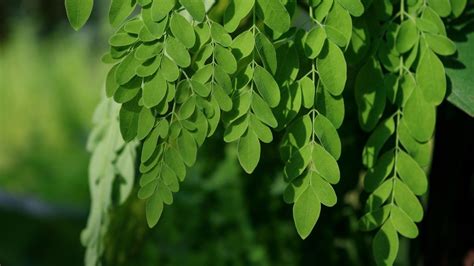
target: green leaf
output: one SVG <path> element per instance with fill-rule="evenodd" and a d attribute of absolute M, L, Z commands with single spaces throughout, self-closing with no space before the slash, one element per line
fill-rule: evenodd
<path fill-rule="evenodd" d="M 440 55 L 446 56 L 454 54 L 456 51 L 456 47 L 455 43 L 445 36 L 443 35 L 438 35 L 426 33 L 425 38 L 426 42 L 431 49 L 436 53 Z"/>
<path fill-rule="evenodd" d="M 311 177 L 312 172 L 307 172 L 306 174 L 291 181 L 286 188 L 283 195 L 285 203 L 291 204 L 295 202 L 307 188 L 308 188 Z"/>
<path fill-rule="evenodd" d="M 446 71 L 450 79 L 450 85 L 451 89 L 447 99 L 453 104 L 465 112 L 472 117 L 474 117 L 474 91 L 472 88 L 472 84 L 474 84 L 474 66 L 474 32 L 470 31 L 468 27 L 463 27 L 461 32 L 468 38 L 456 42 L 457 49 L 458 53 L 457 52 L 456 60 L 464 65 L 464 68 L 459 68 L 455 65 L 451 66 L 447 65 Z"/>
<path fill-rule="evenodd" d="M 248 174 L 252 173 L 258 164 L 260 157 L 260 143 L 257 136 L 253 131 L 247 130 L 245 134 L 241 137 L 238 143 L 238 159 L 242 167 Z"/>
<path fill-rule="evenodd" d="M 126 56 L 124 60 L 120 63 L 115 72 L 115 74 L 116 80 L 118 84 L 123 85 L 129 82 L 132 78 L 136 76 L 136 71 L 137 67 L 141 65 L 141 61 L 135 58 L 134 53 L 130 53 L 130 54 Z"/>
<path fill-rule="evenodd" d="M 316 27 L 311 30 L 307 35 L 304 41 L 304 48 L 305 54 L 308 58 L 313 59 L 317 57 L 320 53 L 325 43 L 327 35 L 326 34 L 325 30 L 321 27 Z"/>
<path fill-rule="evenodd" d="M 394 195 L 396 203 L 402 210 L 406 212 L 411 219 L 416 222 L 420 222 L 423 217 L 423 208 L 420 203 L 418 199 L 408 187 L 408 186 L 398 179 L 396 179 L 394 189 Z"/>
<path fill-rule="evenodd" d="M 389 43 L 382 42 L 378 50 L 378 58 L 384 67 L 391 72 L 396 72 L 400 64 L 400 60 L 399 56 L 397 56 L 398 52 L 394 50 L 391 46 L 393 44 L 387 44 Z M 394 36 L 389 36 L 390 39 L 394 38 Z"/>
<path fill-rule="evenodd" d="M 177 65 L 181 67 L 187 67 L 191 64 L 191 59 L 189 54 L 184 45 L 173 37 L 168 37 L 165 42 L 165 50 L 166 52 Z"/>
<path fill-rule="evenodd" d="M 142 109 L 139 114 L 138 123 L 137 135 L 137 139 L 140 140 L 144 139 L 151 131 L 152 130 L 156 120 L 151 110 L 147 108 L 142 108 Z"/>
<path fill-rule="evenodd" d="M 277 130 L 282 130 L 287 127 L 296 116 L 299 112 L 301 108 L 301 91 L 298 87 L 298 83 L 291 83 L 293 84 L 281 85 L 281 99 L 279 105 L 275 109 L 275 116 L 278 122 Z"/>
<path fill-rule="evenodd" d="M 186 168 L 178 152 L 175 148 L 169 148 L 165 154 L 165 162 L 174 172 L 180 180 L 181 181 L 183 181 L 186 175 Z"/>
<path fill-rule="evenodd" d="M 255 44 L 255 40 L 253 35 L 251 31 L 244 31 L 244 32 L 238 35 L 233 41 L 232 45 L 231 45 L 233 53 L 236 59 L 239 60 L 250 55 L 254 49 Z"/>
<path fill-rule="evenodd" d="M 176 0 L 162 0 L 158 1 L 153 1 L 151 8 L 151 16 L 154 21 L 160 21 L 164 19 L 175 6 L 176 4 Z"/>
<path fill-rule="evenodd" d="M 293 122 L 287 130 L 286 137 L 288 140 L 288 144 L 289 144 L 298 148 L 301 148 L 309 142 L 311 138 L 312 134 L 312 123 L 311 119 L 308 114 L 304 116 L 300 117 Z"/>
<path fill-rule="evenodd" d="M 258 54 L 264 65 L 265 69 L 269 70 L 271 74 L 275 75 L 277 68 L 277 58 L 275 49 L 273 45 L 269 39 L 263 34 L 262 33 L 258 33 L 255 38 L 255 45 L 257 49 Z"/>
<path fill-rule="evenodd" d="M 136 48 L 134 56 L 139 60 L 144 61 L 153 57 L 157 55 L 161 52 L 162 47 L 161 43 L 142 43 L 141 45 Z"/>
<path fill-rule="evenodd" d="M 420 31 L 427 32 L 431 33 L 436 34 L 438 33 L 438 29 L 436 25 L 432 22 L 430 20 L 419 17 L 417 17 L 416 20 L 416 25 Z"/>
<path fill-rule="evenodd" d="M 269 72 L 265 69 L 257 65 L 254 72 L 254 81 L 257 88 L 259 92 L 263 99 L 267 102 L 270 107 L 276 107 L 280 101 L 280 91 L 278 85 L 273 78 Z"/>
<path fill-rule="evenodd" d="M 108 97 L 112 97 L 115 93 L 119 87 L 119 85 L 116 80 L 115 76 L 116 70 L 119 65 L 120 64 L 115 64 L 110 70 L 107 75 L 106 82 L 106 96 Z"/>
<path fill-rule="evenodd" d="M 404 182 L 410 189 L 414 194 L 419 195 L 423 195 L 427 190 L 427 178 L 425 173 L 412 157 L 403 151 L 399 151 L 398 154 L 397 170 L 399 175 Z"/>
<path fill-rule="evenodd" d="M 178 13 L 174 13 L 171 18 L 170 23 L 170 27 L 171 31 L 176 38 L 186 47 L 188 48 L 192 48 L 195 44 L 196 38 L 194 30 L 192 26 L 183 16 Z"/>
<path fill-rule="evenodd" d="M 418 229 L 416 225 L 405 212 L 395 205 L 394 205 L 391 210 L 390 219 L 395 229 L 402 235 L 408 238 L 416 238 L 418 235 Z"/>
<path fill-rule="evenodd" d="M 425 143 L 421 143 L 417 141 L 411 136 L 407 127 L 405 123 L 400 123 L 398 131 L 399 131 L 399 139 L 401 143 L 405 148 L 410 155 L 415 159 L 419 165 L 423 168 L 428 167 L 431 162 L 432 148 L 433 148 L 431 140 Z"/>
<path fill-rule="evenodd" d="M 158 69 L 160 67 L 161 59 L 161 55 L 158 56 L 147 60 L 143 63 L 143 64 L 137 67 L 136 72 L 137 76 L 145 78 L 150 76 L 154 74 Z"/>
<path fill-rule="evenodd" d="M 311 7 L 316 7 L 321 4 L 322 0 L 309 0 L 309 5 L 310 3 Z"/>
<path fill-rule="evenodd" d="M 368 212 L 372 212 L 380 208 L 388 199 L 392 192 L 393 186 L 393 181 L 392 179 L 388 179 L 382 183 L 373 193 L 371 193 L 366 202 L 365 211 Z"/>
<path fill-rule="evenodd" d="M 393 265 L 397 256 L 399 247 L 399 241 L 397 233 L 391 221 L 387 221 L 381 228 L 374 237 L 372 245 L 372 249 L 374 256 L 375 261 L 377 265 L 382 266 L 389 265 Z"/>
<path fill-rule="evenodd" d="M 313 121 L 314 131 L 322 146 L 337 160 L 338 160 L 341 154 L 341 142 L 338 134 L 336 129 L 330 121 L 326 117 L 319 113 Z"/>
<path fill-rule="evenodd" d="M 143 102 L 145 107 L 150 108 L 151 108 L 159 104 L 164 98 L 166 94 L 167 90 L 167 84 L 161 73 L 157 72 L 151 80 L 147 81 L 143 86 Z"/>
<path fill-rule="evenodd" d="M 229 97 L 221 86 L 217 84 L 214 84 L 213 90 L 213 94 L 217 101 L 219 105 L 220 109 L 221 109 L 226 112 L 230 111 L 232 108 L 233 104 L 231 98 Z"/>
<path fill-rule="evenodd" d="M 351 18 L 349 14 L 340 4 L 336 2 L 333 6 L 326 19 L 324 28 L 326 32 L 328 39 L 336 44 L 341 47 L 346 47 L 349 43 L 351 38 L 352 32 L 352 22 Z"/>
<path fill-rule="evenodd" d="M 306 239 L 309 235 L 314 227 L 319 217 L 321 208 L 320 201 L 313 189 L 307 188 L 297 199 L 293 207 L 293 216 L 296 228 L 298 233 L 302 239 Z"/>
<path fill-rule="evenodd" d="M 417 84 L 415 78 L 415 76 L 411 73 L 406 73 L 401 76 L 401 77 L 397 85 L 399 86 L 396 93 L 394 103 L 397 103 L 399 107 L 403 107 L 407 104 L 406 103 L 410 96 L 416 88 Z"/>
<path fill-rule="evenodd" d="M 138 35 L 140 32 L 143 26 L 143 21 L 140 19 L 134 19 L 127 21 L 123 27 L 124 30 L 129 33 Z"/>
<path fill-rule="evenodd" d="M 212 23 L 211 26 L 211 36 L 214 41 L 219 44 L 225 47 L 229 47 L 232 43 L 232 39 L 231 37 L 226 31 L 223 26 L 217 23 Z"/>
<path fill-rule="evenodd" d="M 383 146 L 390 137 L 395 131 L 395 125 L 394 118 L 392 117 L 387 119 L 383 122 L 379 124 L 370 136 L 363 150 L 362 157 L 363 164 L 368 168 L 372 168 L 374 165 Z"/>
<path fill-rule="evenodd" d="M 446 17 L 450 15 L 451 11 L 451 4 L 449 0 L 428 0 L 428 4 L 438 15 L 442 17 Z"/>
<path fill-rule="evenodd" d="M 178 66 L 169 58 L 167 56 L 163 56 L 162 60 L 161 61 L 160 72 L 163 76 L 168 82 L 172 82 L 176 81 L 179 77 L 180 73 Z"/>
<path fill-rule="evenodd" d="M 255 115 L 250 115 L 250 120 L 249 127 L 251 127 L 254 131 L 257 136 L 262 142 L 267 143 L 271 143 L 273 139 L 273 135 L 272 132 L 269 127 L 265 125 L 258 119 L 257 119 Z"/>
<path fill-rule="evenodd" d="M 150 228 L 154 227 L 158 222 L 161 216 L 163 209 L 163 202 L 161 198 L 159 193 L 154 193 L 154 194 L 148 201 L 147 199 L 146 208 L 146 213 L 147 223 Z"/>
<path fill-rule="evenodd" d="M 191 97 L 187 99 L 187 100 L 180 108 L 178 112 L 179 114 L 180 119 L 184 120 L 189 118 L 195 111 L 196 107 L 196 97 Z"/>
<path fill-rule="evenodd" d="M 205 140 L 208 135 L 209 129 L 209 125 L 206 117 L 201 110 L 197 110 L 194 116 L 192 118 L 191 116 L 192 121 L 195 125 L 197 130 L 190 132 L 193 136 L 199 147 L 203 144 Z"/>
<path fill-rule="evenodd" d="M 426 101 L 435 105 L 439 105 L 443 100 L 445 96 L 446 90 L 446 80 L 444 68 L 443 64 L 433 52 L 429 50 L 426 50 L 419 63 L 417 69 L 416 75 L 416 79 L 418 86 L 421 90 Z"/>
<path fill-rule="evenodd" d="M 85 25 L 91 14 L 94 2 L 94 0 L 65 0 L 65 5 L 67 16 L 72 27 L 76 30 L 80 29 L 81 27 Z"/>
<path fill-rule="evenodd" d="M 332 94 L 336 96 L 341 94 L 344 88 L 346 82 L 347 74 L 347 69 L 345 60 L 342 51 L 336 45 L 331 42 L 327 42 L 322 51 L 320 57 L 317 58 L 316 63 L 320 78 L 322 83 L 327 90 Z"/>
<path fill-rule="evenodd" d="M 331 95 L 328 91 L 321 86 L 317 90 L 316 103 L 316 107 L 319 112 L 327 117 L 336 128 L 339 128 L 342 124 L 344 117 L 345 111 L 344 104 L 344 100 L 341 95 L 337 96 Z"/>
<path fill-rule="evenodd" d="M 229 49 L 226 48 L 219 45 L 215 46 L 214 54 L 217 64 L 222 67 L 222 70 L 229 74 L 233 74 L 237 69 L 237 62 L 232 53 Z"/>
<path fill-rule="evenodd" d="M 460 16 L 463 12 L 466 6 L 468 1 L 466 0 L 453 0 L 449 3 L 451 3 L 452 13 L 456 18 Z"/>
<path fill-rule="evenodd" d="M 254 93 L 252 96 L 252 100 L 251 107 L 256 117 L 257 117 L 263 122 L 269 126 L 273 128 L 277 127 L 277 122 L 269 106 L 268 105 L 258 94 Z"/>
<path fill-rule="evenodd" d="M 386 205 L 384 206 L 366 214 L 360 219 L 359 224 L 359 228 L 364 231 L 370 231 L 375 229 L 380 226 L 386 221 L 390 214 L 392 207 L 392 205 Z"/>
<path fill-rule="evenodd" d="M 232 81 L 229 75 L 222 70 L 222 69 L 214 67 L 214 76 L 215 80 L 224 90 L 228 95 L 232 93 L 234 89 L 233 86 Z M 250 81 L 250 77 L 248 77 L 247 81 Z M 250 69 L 250 67 L 246 68 L 249 69 Z"/>
<path fill-rule="evenodd" d="M 290 17 L 284 5 L 280 1 L 272 0 L 257 0 L 257 9 L 263 20 L 266 25 L 274 31 L 280 33 L 285 33 L 290 27 Z"/>
<path fill-rule="evenodd" d="M 141 157 L 141 161 L 144 162 L 148 161 L 153 155 L 153 154 L 157 148 L 157 144 L 160 132 L 160 126 L 156 126 L 147 137 L 143 143 Z"/>
<path fill-rule="evenodd" d="M 195 164 L 197 153 L 197 148 L 196 143 L 192 135 L 186 130 L 182 130 L 180 136 L 177 141 L 178 147 L 178 149 L 183 160 L 187 166 L 191 166 Z"/>
<path fill-rule="evenodd" d="M 119 87 L 115 93 L 113 99 L 114 97 L 115 102 L 120 103 L 125 103 L 130 101 L 135 98 L 140 91 L 140 87 L 141 79 L 136 77 L 129 82 Z"/>
<path fill-rule="evenodd" d="M 301 149 L 292 151 L 291 157 L 287 161 L 285 165 L 284 172 L 287 178 L 287 180 L 292 180 L 302 174 L 308 166 L 311 161 L 311 157 L 312 147 L 311 145 L 307 145 L 302 148 Z"/>
<path fill-rule="evenodd" d="M 314 167 L 317 173 L 327 181 L 332 184 L 338 183 L 340 178 L 340 173 L 338 165 L 336 161 L 323 147 L 316 143 L 312 143 L 312 158 Z"/>
<path fill-rule="evenodd" d="M 337 197 L 335 192 L 332 186 L 320 176 L 314 172 L 313 172 L 311 176 L 310 186 L 314 191 L 318 198 L 322 204 L 328 207 L 330 207 L 334 206 L 337 202 Z"/>
<path fill-rule="evenodd" d="M 306 76 L 299 80 L 299 85 L 301 89 L 302 93 L 303 106 L 306 108 L 310 109 L 314 106 L 314 102 L 316 90 L 315 88 L 314 81 L 308 77 Z"/>
<path fill-rule="evenodd" d="M 224 14 L 224 28 L 229 32 L 234 32 L 238 27 L 240 23 L 249 13 L 252 9 L 255 3 L 255 0 L 232 0 L 226 10 Z"/>
<path fill-rule="evenodd" d="M 164 139 L 168 136 L 170 128 L 169 122 L 165 119 L 161 119 L 157 125 L 157 129 L 158 127 L 160 137 Z"/>
<path fill-rule="evenodd" d="M 153 18 L 152 8 L 151 7 L 147 7 L 142 9 L 142 18 L 144 22 L 145 27 L 143 28 L 147 29 L 152 37 L 149 41 L 157 39 L 160 39 L 165 33 L 168 27 L 168 22 L 169 18 L 167 15 L 163 20 L 159 21 L 154 21 Z"/>
<path fill-rule="evenodd" d="M 334 2 L 333 0 L 328 0 L 330 1 L 323 1 L 317 5 L 317 7 L 313 4 L 316 8 L 314 12 L 314 18 L 318 21 L 323 21 L 323 20 L 328 14 L 332 7 Z"/>
<path fill-rule="evenodd" d="M 137 3 L 141 6 L 143 7 L 148 5 L 152 3 L 153 0 L 137 0 Z"/>
<path fill-rule="evenodd" d="M 136 42 L 138 38 L 127 33 L 115 33 L 109 40 L 109 44 L 112 46 L 120 47 L 123 46 L 128 46 Z"/>
<path fill-rule="evenodd" d="M 427 20 L 436 25 L 437 29 L 437 33 L 441 34 L 446 36 L 446 30 L 444 24 L 442 20 L 436 12 L 429 6 L 423 11 L 422 18 Z"/>
<path fill-rule="evenodd" d="M 226 117 L 230 117 L 229 122 L 231 122 L 246 114 L 250 108 L 251 102 L 251 93 L 248 91 L 244 91 L 246 92 L 236 93 L 233 97 L 233 107 L 231 111 L 232 112 L 226 113 L 225 120 L 227 118 Z"/>
<path fill-rule="evenodd" d="M 299 57 L 294 55 L 298 53 L 297 44 L 293 43 L 285 43 L 279 46 L 278 46 L 276 50 L 278 66 L 277 67 L 277 71 L 275 75 L 275 79 L 278 84 L 292 86 L 293 81 L 297 79 L 298 74 L 300 70 L 300 63 Z"/>
<path fill-rule="evenodd" d="M 169 187 L 172 192 L 176 192 L 179 191 L 179 181 L 176 175 L 173 171 L 168 165 L 164 165 L 163 168 L 161 175 L 162 178 L 165 184 Z"/>
<path fill-rule="evenodd" d="M 120 125 L 120 131 L 125 142 L 128 142 L 132 140 L 136 137 L 137 133 L 139 113 L 140 110 L 136 107 L 136 103 L 133 102 L 122 105 L 119 115 Z"/>
<path fill-rule="evenodd" d="M 415 22 L 412 21 L 414 20 L 408 19 L 401 23 L 397 33 L 396 40 L 396 46 L 397 50 L 401 53 L 404 53 L 410 50 L 415 44 L 418 40 L 419 37 Z"/>
<path fill-rule="evenodd" d="M 410 133 L 414 138 L 420 142 L 425 142 L 429 140 L 433 135 L 435 127 L 436 118 L 436 114 L 435 107 L 431 104 L 426 101 L 419 90 L 416 88 L 408 100 L 403 111 L 403 117 L 402 121 L 405 123 L 408 128 Z"/>
<path fill-rule="evenodd" d="M 224 141 L 229 143 L 237 140 L 242 137 L 242 136 L 246 131 L 249 125 L 247 116 L 244 116 L 237 119 L 230 124 L 230 125 L 226 127 L 226 129 L 224 133 Z"/>
<path fill-rule="evenodd" d="M 209 64 L 199 69 L 193 74 L 192 79 L 203 84 L 207 83 L 211 78 L 213 76 L 214 68 L 211 64 Z"/>
<path fill-rule="evenodd" d="M 377 125 L 379 120 L 382 116 L 385 108 L 385 98 L 386 98 L 384 86 L 384 81 L 382 71 L 380 65 L 376 60 L 372 59 L 363 66 L 357 75 L 355 83 L 355 97 L 359 112 L 359 122 L 363 130 L 370 131 Z"/>
<path fill-rule="evenodd" d="M 145 173 L 147 174 L 142 175 L 141 180 L 140 178 L 141 187 L 138 192 L 138 195 L 137 195 L 139 199 L 146 199 L 150 198 L 153 194 L 157 184 L 156 176 L 158 173 L 159 167 L 155 167 L 150 173 Z"/>
<path fill-rule="evenodd" d="M 112 0 L 111 5 L 109 11 L 109 21 L 112 26 L 115 27 L 119 26 L 134 10 L 136 5 L 136 0 Z"/>
<path fill-rule="evenodd" d="M 207 86 L 205 86 L 201 83 L 197 81 L 193 80 L 190 80 L 190 85 L 193 91 L 197 94 L 202 97 L 208 97 L 211 91 L 211 88 Z"/>
<path fill-rule="evenodd" d="M 369 32 L 367 28 L 367 24 L 365 20 L 353 20 L 353 31 L 350 43 L 347 50 L 346 57 L 347 61 L 355 63 L 359 63 L 365 58 L 370 47 L 367 44 L 370 38 L 369 36 Z"/>
<path fill-rule="evenodd" d="M 196 43 L 194 48 L 202 48 L 203 45 L 207 44 L 211 37 L 210 28 L 209 24 L 207 23 L 202 23 L 200 24 L 194 25 L 194 30 L 196 34 Z M 209 43 L 208 46 L 210 46 Z"/>
<path fill-rule="evenodd" d="M 420 47 L 422 47 L 423 43 L 417 42 L 413 48 L 411 50 L 406 56 L 406 58 L 404 61 L 404 67 L 409 70 L 415 62 L 420 52 Z M 404 75 L 405 74 L 410 73 L 410 71 L 405 71 Z"/>
<path fill-rule="evenodd" d="M 173 202 L 172 192 L 170 190 L 164 183 L 160 182 L 157 187 L 157 189 L 156 193 L 160 194 L 160 198 L 164 201 L 162 202 L 168 205 L 171 205 Z"/>
<path fill-rule="evenodd" d="M 205 15 L 206 17 L 206 12 L 205 8 L 204 3 L 202 0 L 179 0 L 180 4 L 182 4 L 191 15 L 194 19 L 200 22 L 204 21 Z"/>
<path fill-rule="evenodd" d="M 364 186 L 365 190 L 370 192 L 375 190 L 389 175 L 392 171 L 394 164 L 394 150 L 389 150 L 380 157 L 376 163 L 374 168 L 370 168 L 367 173 L 364 179 Z"/>
<path fill-rule="evenodd" d="M 360 0 L 338 0 L 338 1 L 344 8 L 348 10 L 351 15 L 357 17 L 361 16 L 364 12 L 364 7 Z"/>

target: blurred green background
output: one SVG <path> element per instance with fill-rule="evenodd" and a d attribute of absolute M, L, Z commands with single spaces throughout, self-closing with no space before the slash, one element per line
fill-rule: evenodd
<path fill-rule="evenodd" d="M 97 1 L 92 20 L 80 33 L 72 31 L 67 22 L 62 0 L 0 0 L 0 265 L 82 265 L 84 250 L 79 241 L 80 232 L 86 223 L 89 205 L 87 170 L 89 155 L 84 148 L 91 128 L 91 117 L 102 93 L 107 66 L 99 61 L 106 48 L 106 38 L 111 31 L 104 20 L 108 1 Z M 222 131 L 202 148 L 197 165 L 193 167 L 171 207 L 167 207 L 158 226 L 152 230 L 146 227 L 142 203 L 133 195 L 125 205 L 113 213 L 105 258 L 106 265 L 371 265 L 371 234 L 358 231 L 357 222 L 366 195 L 359 184 L 361 149 L 367 136 L 359 130 L 351 92 L 347 92 L 345 124 L 341 130 L 344 154 L 341 160 L 342 182 L 336 186 L 338 204 L 332 208 L 324 208 L 315 230 L 307 240 L 301 241 L 294 228 L 290 205 L 283 204 L 282 195 L 284 187 L 277 145 L 263 145 L 262 162 L 252 176 L 244 174 L 239 167 L 233 146 L 222 143 Z M 468 249 L 472 247 L 473 196 L 472 170 L 473 122 L 461 112 L 446 104 L 440 108 L 438 127 L 440 138 L 450 140 L 451 135 L 445 128 L 460 132 L 452 143 L 461 143 L 454 148 L 441 140 L 437 144 L 441 152 L 433 157 L 443 165 L 431 178 L 430 198 L 425 200 L 427 212 L 425 221 L 421 225 L 421 237 L 411 241 L 402 239 L 397 265 L 461 265 Z M 447 171 L 453 180 L 449 191 L 440 196 L 444 183 L 438 181 Z M 454 211 L 453 205 L 467 211 Z"/>

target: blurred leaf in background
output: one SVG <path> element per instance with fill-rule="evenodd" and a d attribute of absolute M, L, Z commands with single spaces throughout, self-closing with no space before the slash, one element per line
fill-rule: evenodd
<path fill-rule="evenodd" d="M 450 92 L 447 99 L 453 104 L 465 112 L 472 117 L 474 117 L 474 35 L 474 8 L 469 8 L 464 16 L 454 21 L 449 29 L 449 33 L 450 35 L 456 43 L 457 49 L 457 54 L 455 58 L 449 58 L 445 59 L 447 67 L 446 71 L 450 82 Z"/>
<path fill-rule="evenodd" d="M 83 250 L 79 241 L 79 234 L 85 223 L 89 200 L 87 178 L 87 167 L 89 159 L 85 146 L 91 125 L 91 115 L 98 101 L 103 86 L 106 67 L 100 61 L 98 51 L 89 49 L 92 45 L 91 35 L 67 33 L 51 29 L 48 34 L 36 30 L 37 24 L 25 19 L 10 22 L 8 38 L 1 41 L 0 48 L 0 265 L 65 265 L 82 265 Z"/>
<path fill-rule="evenodd" d="M 92 54 L 89 48 L 90 40 L 84 39 L 85 35 L 64 36 L 52 36 L 49 40 L 40 39 L 35 31 L 32 23 L 27 24 L 19 23 L 8 40 L 0 49 L 1 70 L 0 75 L 0 123 L 2 128 L 0 142 L 0 184 L 3 190 L 18 193 L 32 193 L 46 200 L 77 204 L 84 206 L 88 198 L 86 180 L 88 155 L 84 148 L 86 139 L 91 125 L 90 118 L 100 95 L 105 68 L 99 61 L 97 55 Z"/>

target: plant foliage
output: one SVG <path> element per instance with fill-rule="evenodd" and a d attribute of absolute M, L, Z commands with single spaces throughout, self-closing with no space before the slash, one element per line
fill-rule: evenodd
<path fill-rule="evenodd" d="M 109 99 L 104 99 L 97 108 L 95 112 L 93 121 L 95 126 L 89 138 L 87 146 L 88 150 L 92 153 L 91 160 L 89 167 L 89 182 L 91 198 L 91 206 L 87 226 L 83 231 L 81 235 L 81 242 L 86 248 L 86 252 L 85 259 L 86 265 L 97 265 L 104 250 L 104 238 L 106 234 L 109 223 L 109 217 L 108 213 L 113 206 L 124 203 L 129 196 L 134 186 L 136 149 L 137 143 L 136 141 L 125 143 L 120 135 L 118 116 L 120 106 Z"/>
<path fill-rule="evenodd" d="M 370 136 L 363 151 L 363 165 L 368 169 L 364 179 L 364 187 L 370 193 L 360 225 L 363 230 L 378 230 L 373 241 L 374 258 L 378 265 L 392 265 L 398 253 L 399 235 L 414 239 L 418 234 L 417 223 L 423 218 L 423 208 L 418 198 L 426 192 L 428 183 L 424 169 L 429 163 L 437 107 L 446 95 L 446 80 L 444 67 L 440 57 L 456 53 L 456 46 L 447 36 L 442 17 L 460 16 L 467 2 L 462 0 L 382 0 L 378 1 L 342 0 L 232 0 L 226 6 L 222 17 L 210 15 L 215 2 L 196 0 L 111 0 L 109 21 L 117 30 L 109 39 L 110 50 L 102 60 L 112 65 L 106 84 L 106 95 L 119 105 L 117 113 L 113 111 L 117 105 L 108 102 L 107 120 L 103 120 L 91 139 L 100 141 L 94 147 L 91 169 L 91 188 L 94 206 L 84 238 L 92 256 L 101 256 L 100 225 L 106 221 L 106 212 L 111 204 L 111 185 L 118 176 L 124 179 L 122 198 L 127 196 L 133 181 L 135 142 L 139 146 L 136 170 L 140 173 L 138 197 L 146 202 L 146 216 L 149 227 L 157 225 L 165 205 L 173 204 L 173 193 L 178 192 L 188 169 L 196 162 L 198 150 L 219 126 L 224 129 L 223 140 L 237 145 L 238 159 L 244 171 L 250 174 L 255 170 L 260 160 L 262 143 L 276 142 L 275 133 L 282 132 L 280 150 L 287 187 L 284 193 L 284 201 L 293 205 L 293 217 L 298 234 L 304 239 L 311 233 L 321 213 L 321 205 L 329 207 L 336 205 L 337 197 L 333 187 L 341 178 L 338 162 L 341 152 L 341 143 L 337 129 L 342 125 L 345 111 L 343 93 L 348 77 L 346 58 L 354 65 L 360 65 L 355 80 L 354 87 L 360 125 Z M 83 25 L 92 11 L 93 0 L 66 0 L 66 9 L 72 25 L 76 30 Z M 118 131 L 126 143 L 117 140 Z"/>
<path fill-rule="evenodd" d="M 368 168 L 364 183 L 365 190 L 371 193 L 366 204 L 366 214 L 361 218 L 360 225 L 363 230 L 378 230 L 373 241 L 373 254 L 378 265 L 392 265 L 397 255 L 399 243 L 398 235 L 410 238 L 418 237 L 418 229 L 415 223 L 423 219 L 423 208 L 417 196 L 425 194 L 428 184 L 426 175 L 423 168 L 429 166 L 431 145 L 436 119 L 436 107 L 444 100 L 447 85 L 444 67 L 439 57 L 453 55 L 456 51 L 456 46 L 448 37 L 441 17 L 459 16 L 466 2 L 462 1 L 406 1 L 402 0 L 397 3 L 386 1 L 374 1 L 363 19 L 370 29 L 370 34 L 365 40 L 369 47 L 369 55 L 357 75 L 355 83 L 355 96 L 359 111 L 359 120 L 361 128 L 371 133 L 363 152 L 363 164 Z"/>

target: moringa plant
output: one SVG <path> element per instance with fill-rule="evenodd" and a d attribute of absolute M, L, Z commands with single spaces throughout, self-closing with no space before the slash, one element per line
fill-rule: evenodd
<path fill-rule="evenodd" d="M 392 265 L 398 253 L 399 237 L 415 238 L 418 234 L 417 222 L 423 219 L 423 208 L 418 198 L 426 193 L 428 184 L 424 168 L 429 165 L 437 107 L 445 98 L 447 84 L 444 67 L 440 57 L 455 54 L 456 46 L 447 36 L 443 18 L 460 17 L 466 5 L 466 0 L 243 0 L 221 1 L 185 0 L 111 0 L 109 22 L 116 30 L 109 40 L 110 50 L 101 60 L 112 65 L 106 79 L 106 94 L 108 98 L 101 106 L 97 115 L 97 127 L 92 134 L 90 147 L 93 152 L 90 174 L 92 209 L 82 240 L 87 247 L 86 262 L 90 265 L 98 264 L 104 249 L 103 237 L 107 227 L 107 213 L 111 205 L 113 185 L 118 183 L 121 203 L 132 191 L 135 173 L 139 173 L 138 197 L 144 201 L 148 226 L 157 225 L 165 205 L 173 204 L 173 194 L 178 192 L 189 168 L 195 164 L 199 148 L 221 127 L 224 131 L 223 141 L 237 145 L 238 159 L 244 171 L 251 174 L 260 161 L 262 143 L 279 143 L 282 169 L 287 184 L 283 201 L 293 205 L 293 217 L 297 233 L 304 239 L 311 233 L 321 213 L 321 205 L 332 208 L 338 200 L 333 186 L 341 179 L 338 162 L 342 152 L 338 129 L 343 123 L 345 112 L 343 94 L 348 78 L 348 64 L 354 66 L 355 83 L 351 85 L 357 106 L 360 128 L 371 133 L 361 155 L 365 169 L 364 188 L 370 193 L 360 225 L 362 230 L 378 230 L 373 239 L 373 254 L 377 265 Z M 65 0 L 68 17 L 73 28 L 77 30 L 87 22 L 93 8 L 93 0 Z M 212 11 L 218 7 L 224 11 L 217 15 Z M 276 131 L 284 137 L 276 139 Z"/>

